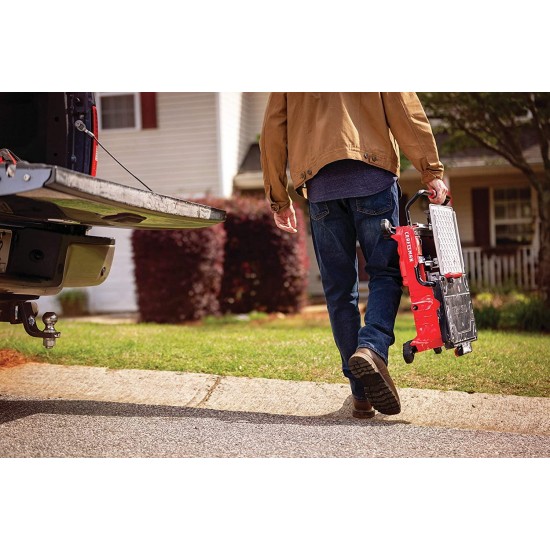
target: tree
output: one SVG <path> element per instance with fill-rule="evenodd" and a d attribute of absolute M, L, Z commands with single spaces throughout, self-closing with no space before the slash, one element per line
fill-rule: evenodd
<path fill-rule="evenodd" d="M 449 133 L 449 139 L 446 144 L 447 151 L 456 151 L 474 145 L 481 146 L 501 156 L 524 174 L 536 192 L 539 219 L 540 239 L 538 282 L 541 293 L 546 304 L 550 307 L 550 162 L 549 153 L 550 131 L 550 93 L 536 92 L 519 92 L 507 93 L 485 92 L 430 92 L 418 94 L 429 117 L 434 124 L 438 119 L 443 130 Z M 527 138 L 534 138 L 539 147 L 542 160 L 542 171 L 527 162 L 524 153 L 525 143 Z"/>

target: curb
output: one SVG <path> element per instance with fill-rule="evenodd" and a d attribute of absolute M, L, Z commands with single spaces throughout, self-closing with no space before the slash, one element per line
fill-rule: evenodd
<path fill-rule="evenodd" d="M 351 399 L 348 385 L 239 377 L 226 377 L 203 374 L 168 371 L 118 370 L 95 367 L 27 363 L 16 367 L 0 368 L 0 396 L 43 399 L 83 400 L 209 409 L 290 416 L 344 419 L 354 422 L 408 423 L 414 425 L 550 436 L 550 398 L 527 397 L 484 394 L 469 394 L 464 392 L 399 388 L 402 410 L 399 415 L 389 416 L 378 414 L 371 420 L 357 420 L 351 417 Z"/>

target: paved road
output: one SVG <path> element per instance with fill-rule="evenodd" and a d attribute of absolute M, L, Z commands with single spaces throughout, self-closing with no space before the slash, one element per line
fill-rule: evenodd
<path fill-rule="evenodd" d="M 0 403 L 0 456 L 7 457 L 546 457 L 550 456 L 550 437 L 544 436 L 417 426 L 395 420 L 358 421 L 350 418 L 302 417 L 178 407 L 68 400 L 29 400 L 4 397 Z"/>
<path fill-rule="evenodd" d="M 343 385 L 290 382 L 149 371 L 111 371 L 100 368 L 29 364 L 0 371 L 0 457 L 388 457 L 550 457 L 550 399 L 476 395 L 453 392 L 402 390 L 403 413 L 393 417 L 379 415 L 368 421 L 350 418 L 349 390 Z"/>

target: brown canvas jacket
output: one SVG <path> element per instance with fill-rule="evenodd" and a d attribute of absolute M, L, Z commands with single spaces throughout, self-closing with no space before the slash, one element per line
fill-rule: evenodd
<path fill-rule="evenodd" d="M 260 140 L 261 159 L 266 197 L 275 213 L 291 203 L 287 188 L 287 162 L 290 168 L 290 174 L 294 187 L 302 194 L 303 185 L 328 163 L 343 159 L 355 159 L 380 167 L 399 176 L 399 146 L 420 174 L 423 184 L 443 176 L 443 166 L 440 161 L 430 124 L 415 92 L 346 92 L 292 93 L 275 92 L 270 94 L 265 114 Z"/>

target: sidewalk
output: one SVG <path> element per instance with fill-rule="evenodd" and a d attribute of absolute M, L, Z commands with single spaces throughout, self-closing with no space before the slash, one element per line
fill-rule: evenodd
<path fill-rule="evenodd" d="M 405 388 L 399 389 L 402 405 L 402 413 L 394 416 L 378 415 L 372 420 L 356 420 L 351 418 L 351 399 L 348 385 L 218 376 L 192 373 L 138 370 L 112 370 L 98 367 L 72 366 L 28 363 L 19 366 L 0 368 L 0 396 L 40 399 L 88 400 L 110 402 L 159 405 L 260 413 L 291 416 L 344 418 L 359 422 L 403 422 L 415 425 L 528 434 L 550 435 L 550 398 L 523 397 Z"/>

